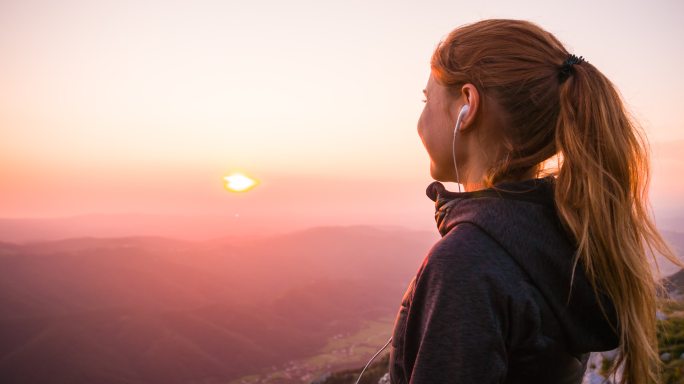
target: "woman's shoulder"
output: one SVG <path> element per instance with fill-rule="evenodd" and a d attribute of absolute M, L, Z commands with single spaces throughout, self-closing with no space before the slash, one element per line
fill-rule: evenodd
<path fill-rule="evenodd" d="M 470 277 L 481 277 L 485 275 L 496 275 L 501 278 L 516 279 L 524 278 L 524 271 L 519 267 L 506 248 L 475 223 L 465 221 L 459 223 L 445 236 L 432 246 L 425 258 L 421 269 L 429 266 L 432 269 L 437 269 L 449 275 L 466 275 Z"/>
<path fill-rule="evenodd" d="M 475 223 L 466 221 L 457 224 L 449 233 L 434 244 L 426 256 L 426 262 L 439 263 L 464 272 L 474 272 L 478 270 L 487 270 L 491 267 L 508 265 L 514 268 L 515 262 L 511 257 L 507 249 L 484 229 Z"/>

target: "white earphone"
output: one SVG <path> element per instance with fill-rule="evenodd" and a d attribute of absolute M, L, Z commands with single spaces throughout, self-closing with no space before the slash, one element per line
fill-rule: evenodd
<path fill-rule="evenodd" d="M 460 130 L 460 126 L 463 118 L 469 111 L 469 105 L 467 104 L 465 104 L 461 109 L 457 118 L 454 134 L 459 130 Z"/>
<path fill-rule="evenodd" d="M 460 130 L 462 121 L 464 116 L 468 113 L 469 109 L 469 105 L 465 104 L 459 112 L 455 126 L 452 144 L 452 156 L 453 158 L 459 192 L 461 192 L 461 185 L 457 167 L 455 152 L 455 141 L 457 132 Z"/>

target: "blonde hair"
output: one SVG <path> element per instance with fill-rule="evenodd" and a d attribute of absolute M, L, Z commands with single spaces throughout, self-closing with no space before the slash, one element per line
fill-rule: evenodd
<path fill-rule="evenodd" d="M 485 176 L 484 183 L 488 187 L 505 180 L 516 180 L 532 173 L 539 175 L 547 161 L 554 156 L 560 160 L 556 175 L 555 201 L 563 226 L 577 247 L 575 268 L 580 261 L 596 293 L 603 290 L 613 301 L 618 316 L 620 343 L 618 354 L 609 374 L 613 374 L 622 366 L 621 384 L 659 383 L 662 370 L 657 343 L 657 296 L 665 291 L 661 282 L 654 278 L 646 253 L 646 248 L 655 262 L 654 249 L 679 266 L 684 266 L 659 233 L 650 216 L 648 188 L 650 182 L 648 141 L 640 126 L 629 116 L 615 87 L 601 72 L 587 61 L 573 65 L 567 78 L 559 77 L 561 66 L 570 55 L 557 38 L 528 21 L 495 19 L 476 22 L 455 29 L 437 47 L 431 59 L 432 71 L 438 82 L 457 93 L 464 83 L 472 83 L 483 96 L 483 112 L 489 98 L 504 108 L 507 124 L 500 137 L 508 150 L 503 158 L 493 161 Z"/>

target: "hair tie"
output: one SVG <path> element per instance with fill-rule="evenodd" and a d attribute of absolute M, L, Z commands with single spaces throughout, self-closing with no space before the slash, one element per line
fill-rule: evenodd
<path fill-rule="evenodd" d="M 560 82 L 562 82 L 569 77 L 572 72 L 572 66 L 576 64 L 580 64 L 586 60 L 581 56 L 577 57 L 577 56 L 571 53 L 561 66 L 559 73 L 559 78 Z"/>

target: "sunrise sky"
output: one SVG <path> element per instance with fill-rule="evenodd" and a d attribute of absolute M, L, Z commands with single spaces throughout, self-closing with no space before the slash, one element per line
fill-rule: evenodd
<path fill-rule="evenodd" d="M 679 1 L 375 1 L 58 1 L 0 1 L 0 218 L 33 218 L 122 213 L 216 215 L 238 220 L 263 220 L 271 215 L 301 226 L 323 223 L 383 223 L 432 228 L 432 205 L 423 192 L 430 182 L 428 157 L 415 130 L 432 52 L 439 40 L 456 26 L 489 17 L 524 18 L 538 23 L 605 73 L 617 86 L 659 150 L 654 156 L 653 206 L 665 212 L 679 205 L 684 183 L 671 175 L 682 169 L 684 134 L 680 92 L 684 88 L 683 3 Z M 225 191 L 222 178 L 234 171 L 243 171 L 261 182 L 249 193 L 235 194 Z"/>

